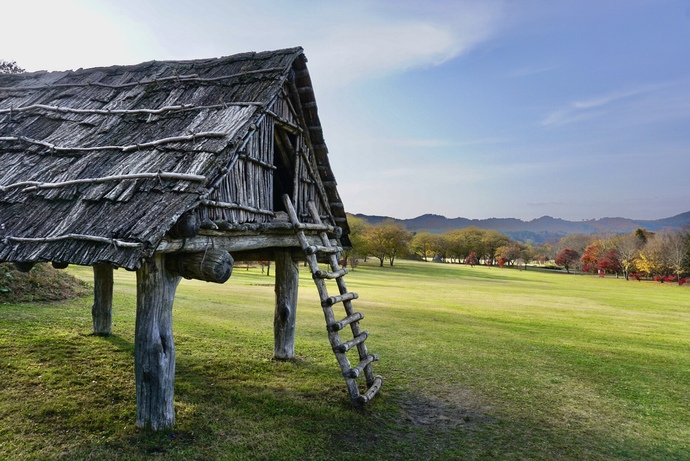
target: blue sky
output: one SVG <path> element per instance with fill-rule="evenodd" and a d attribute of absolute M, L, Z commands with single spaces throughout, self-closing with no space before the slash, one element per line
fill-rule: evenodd
<path fill-rule="evenodd" d="M 172 59 L 192 59 L 299 46 L 305 48 L 332 165 L 347 212 L 410 218 L 426 213 L 472 218 L 513 217 L 528 220 L 545 215 L 574 220 L 619 216 L 641 219 L 656 219 L 690 211 L 690 0 L 433 1 L 179 0 L 1 0 L 4 20 L 0 36 L 0 59 L 13 60 L 28 70 L 58 70 Z"/>

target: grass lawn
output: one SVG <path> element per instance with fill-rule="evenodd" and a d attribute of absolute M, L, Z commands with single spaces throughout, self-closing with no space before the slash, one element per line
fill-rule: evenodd
<path fill-rule="evenodd" d="M 135 308 L 135 274 L 121 270 L 115 272 L 114 334 L 111 338 L 91 337 L 91 298 L 48 304 L 0 304 L 0 459 L 133 460 L 255 459 L 394 460 L 690 460 L 690 287 L 533 271 L 401 261 L 380 269 L 375 262 L 363 264 L 346 277 L 348 288 L 361 296 L 353 305 L 366 315 L 361 325 L 371 332 L 367 347 L 382 358 L 373 368 L 386 379 L 376 399 L 362 410 L 351 408 L 340 372 L 329 346 L 317 293 L 307 269 L 302 268 L 296 342 L 297 359 L 293 362 L 273 361 L 273 279 L 256 268 L 237 268 L 225 285 L 183 280 L 178 289 L 174 309 L 174 327 L 177 356 L 175 399 L 177 419 L 175 430 L 154 434 L 136 430 L 133 355 Z M 91 281 L 91 268 L 69 268 L 78 277 Z"/>

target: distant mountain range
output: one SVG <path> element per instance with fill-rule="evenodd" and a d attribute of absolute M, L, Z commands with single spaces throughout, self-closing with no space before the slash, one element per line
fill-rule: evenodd
<path fill-rule="evenodd" d="M 532 241 L 536 243 L 541 243 L 573 234 L 594 234 L 598 233 L 619 234 L 632 232 L 638 228 L 643 228 L 650 231 L 659 231 L 663 229 L 679 229 L 690 225 L 690 211 L 672 217 L 656 220 L 635 220 L 627 218 L 605 218 L 582 221 L 571 221 L 545 216 L 529 221 L 512 218 L 491 218 L 487 219 L 447 218 L 441 215 L 427 214 L 411 219 L 397 219 L 384 216 L 357 214 L 353 215 L 366 220 L 371 224 L 376 224 L 389 219 L 401 224 L 410 232 L 420 232 L 443 233 L 456 229 L 460 229 L 474 226 L 483 229 L 492 229 L 503 233 L 518 241 Z"/>

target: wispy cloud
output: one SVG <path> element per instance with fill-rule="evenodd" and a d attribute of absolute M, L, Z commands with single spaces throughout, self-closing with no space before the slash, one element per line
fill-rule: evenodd
<path fill-rule="evenodd" d="M 392 17 L 389 10 L 386 16 L 378 16 L 372 12 L 364 19 L 357 13 L 342 17 L 339 26 L 316 30 L 304 41 L 308 56 L 313 56 L 310 72 L 321 82 L 329 85 L 340 86 L 359 80 L 400 72 L 414 68 L 438 65 L 469 51 L 493 35 L 500 17 L 500 10 L 486 2 L 468 10 L 460 17 Z"/>
<path fill-rule="evenodd" d="M 564 125 L 583 121 L 609 114 L 611 110 L 616 108 L 619 103 L 629 102 L 634 98 L 649 94 L 667 85 L 665 84 L 645 84 L 632 87 L 615 90 L 611 92 L 572 102 L 565 108 L 557 110 L 549 114 L 542 120 L 541 125 L 545 126 L 554 125 Z"/>
<path fill-rule="evenodd" d="M 531 66 L 527 66 L 514 70 L 508 74 L 508 77 L 517 78 L 535 75 L 550 71 L 555 69 L 555 66 L 545 66 L 539 67 Z"/>
<path fill-rule="evenodd" d="M 624 99 L 643 94 L 648 93 L 660 87 L 662 85 L 654 85 L 651 84 L 647 85 L 643 85 L 632 88 L 624 89 L 615 91 L 602 95 L 581 101 L 577 101 L 572 104 L 572 107 L 576 109 L 589 109 L 604 106 L 622 99 Z"/>
<path fill-rule="evenodd" d="M 379 144 L 384 144 L 392 147 L 411 148 L 440 148 L 453 146 L 455 143 L 451 141 L 442 139 L 399 139 L 380 139 L 376 141 Z"/>

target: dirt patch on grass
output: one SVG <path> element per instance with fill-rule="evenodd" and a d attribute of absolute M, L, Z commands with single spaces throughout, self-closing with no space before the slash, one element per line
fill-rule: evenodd
<path fill-rule="evenodd" d="M 492 418 L 488 415 L 489 407 L 485 406 L 474 394 L 466 390 L 454 390 L 446 392 L 443 397 L 433 396 L 426 396 L 418 394 L 407 394 L 400 402 L 400 407 L 403 418 L 415 427 L 431 431 L 449 430 L 461 427 L 472 427 L 484 423 Z"/>
<path fill-rule="evenodd" d="M 50 264 L 37 264 L 28 272 L 24 273 L 15 269 L 13 264 L 0 264 L 0 303 L 34 302 L 41 301 L 55 301 L 69 299 L 86 295 L 90 290 L 90 285 L 61 270 L 55 269 Z"/>

